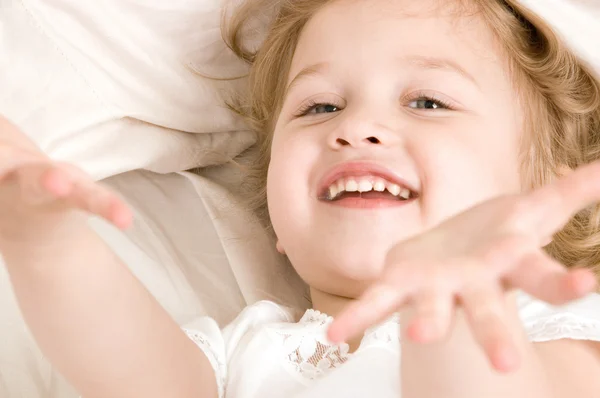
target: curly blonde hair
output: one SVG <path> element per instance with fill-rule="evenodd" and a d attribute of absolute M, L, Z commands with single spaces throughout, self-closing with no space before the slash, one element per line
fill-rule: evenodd
<path fill-rule="evenodd" d="M 525 140 L 522 153 L 522 172 L 528 179 L 525 183 L 532 188 L 549 183 L 567 169 L 573 169 L 600 158 L 600 85 L 592 69 L 574 55 L 546 22 L 514 0 L 462 0 L 454 3 L 473 6 L 491 28 L 509 59 L 514 85 L 525 109 Z M 245 117 L 259 138 L 259 155 L 253 175 L 253 196 L 251 205 L 263 220 L 268 220 L 266 201 L 266 179 L 274 124 L 281 109 L 286 80 L 298 40 L 305 25 L 321 8 L 333 0 L 250 0 L 239 7 L 231 18 L 223 24 L 225 40 L 233 51 L 250 65 L 248 96 L 235 99 L 230 105 L 233 110 Z M 568 267 L 589 267 L 600 277 L 600 205 L 579 213 L 558 233 L 546 248 L 549 254 Z M 275 11 L 266 39 L 257 50 L 244 47 L 244 31 L 249 21 L 258 16 L 264 17 L 265 10 Z"/>

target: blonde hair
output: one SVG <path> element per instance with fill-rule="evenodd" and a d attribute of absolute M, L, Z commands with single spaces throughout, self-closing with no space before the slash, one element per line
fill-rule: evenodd
<path fill-rule="evenodd" d="M 496 35 L 498 42 L 509 57 L 514 84 L 525 110 L 525 138 L 522 165 L 529 187 L 539 187 L 553 180 L 567 168 L 572 169 L 600 158 L 600 85 L 589 67 L 579 60 L 544 21 L 513 0 L 458 1 L 477 5 L 477 11 L 485 20 Z M 292 59 L 302 30 L 315 13 L 332 0 L 250 0 L 241 6 L 225 25 L 224 37 L 232 50 L 251 65 L 247 98 L 237 98 L 230 106 L 247 120 L 259 137 L 259 154 L 253 181 L 255 195 L 251 204 L 264 221 L 268 218 L 266 199 L 266 180 L 272 135 L 282 104 L 284 90 Z M 579 213 L 555 236 L 553 242 L 545 248 L 549 254 L 569 267 L 589 267 L 600 277 L 600 206 Z M 243 35 L 245 24 L 262 12 L 261 10 L 275 10 L 276 14 L 272 20 L 268 34 L 258 51 L 244 48 Z"/>

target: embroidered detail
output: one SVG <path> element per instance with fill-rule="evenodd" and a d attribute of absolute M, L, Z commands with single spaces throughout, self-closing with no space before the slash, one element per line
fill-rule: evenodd
<path fill-rule="evenodd" d="M 359 348 L 376 346 L 379 347 L 388 349 L 398 353 L 400 349 L 400 318 L 399 314 L 394 314 L 392 317 L 382 324 L 374 327 L 367 330 Z"/>
<path fill-rule="evenodd" d="M 219 356 L 215 351 L 208 340 L 205 335 L 197 331 L 183 328 L 183 330 L 190 339 L 203 351 L 214 370 L 217 384 L 219 398 L 225 398 L 226 376 L 226 364 L 220 360 Z"/>
<path fill-rule="evenodd" d="M 538 320 L 530 324 L 524 325 L 530 341 L 536 342 L 540 342 L 564 339 L 589 340 L 600 341 L 600 322 L 581 318 L 572 314 L 567 313 L 556 315 Z"/>
<path fill-rule="evenodd" d="M 329 371 L 338 367 L 342 364 L 347 361 L 349 354 L 349 348 L 347 344 L 343 344 L 339 346 L 335 346 L 327 344 L 314 336 L 288 335 L 282 335 L 284 351 L 290 364 L 294 367 L 297 372 L 307 379 L 312 380 L 319 378 Z"/>
<path fill-rule="evenodd" d="M 326 334 L 328 325 L 333 321 L 332 317 L 315 310 L 310 309 L 306 311 L 303 317 L 295 324 L 282 324 L 274 326 L 271 330 L 278 344 L 281 344 L 284 355 L 284 361 L 292 374 L 298 375 L 306 382 L 320 378 L 347 362 L 355 354 L 366 348 L 376 346 L 392 350 L 399 351 L 399 332 L 398 325 L 399 317 L 395 316 L 384 323 L 367 330 L 358 350 L 354 354 L 350 354 L 348 344 L 334 345 L 327 340 Z"/>
<path fill-rule="evenodd" d="M 305 324 L 317 324 L 321 326 L 324 326 L 329 324 L 333 321 L 332 317 L 313 309 L 308 309 L 302 317 L 298 323 Z"/>

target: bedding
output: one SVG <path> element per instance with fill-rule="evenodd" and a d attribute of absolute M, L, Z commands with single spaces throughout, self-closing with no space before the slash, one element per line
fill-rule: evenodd
<path fill-rule="evenodd" d="M 217 81 L 201 75 L 223 77 L 243 75 L 247 67 L 235 58 L 222 41 L 220 27 L 220 0 L 180 0 L 169 2 L 157 0 L 109 0 L 90 4 L 76 0 L 0 0 L 0 111 L 34 138 L 43 150 L 54 157 L 76 163 L 98 179 L 141 168 L 162 173 L 183 171 L 191 168 L 220 164 L 240 154 L 254 142 L 254 137 L 224 105 L 224 98 L 243 84 L 243 80 Z"/>
<path fill-rule="evenodd" d="M 247 67 L 235 59 L 221 40 L 219 24 L 222 0 L 107 0 L 91 3 L 78 0 L 0 0 L 0 112 L 21 127 L 51 156 L 77 164 L 99 180 L 104 180 L 121 192 L 136 212 L 135 226 L 124 234 L 95 219 L 91 224 L 180 324 L 206 314 L 225 324 L 248 304 L 265 299 L 300 308 L 308 306 L 302 283 L 276 253 L 270 236 L 261 229 L 256 219 L 241 206 L 239 169 L 226 162 L 243 153 L 256 139 L 222 103 L 229 93 L 242 88 L 243 79 L 217 82 L 201 76 L 241 76 Z M 0 398 L 69 398 L 78 396 L 42 357 L 22 321 L 9 286 L 4 268 L 0 266 Z M 595 0 L 521 0 L 553 24 L 582 57 L 600 69 L 600 51 L 596 45 L 600 32 L 600 4 Z M 184 171 L 193 167 L 205 167 L 198 175 Z M 259 26 L 251 40 L 260 40 L 261 30 Z"/>

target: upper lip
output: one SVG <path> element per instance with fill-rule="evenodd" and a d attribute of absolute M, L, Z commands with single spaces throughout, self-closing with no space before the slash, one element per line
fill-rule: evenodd
<path fill-rule="evenodd" d="M 388 168 L 377 163 L 361 161 L 354 161 L 352 162 L 346 162 L 335 166 L 325 173 L 320 182 L 318 193 L 320 198 L 325 193 L 333 183 L 341 178 L 352 176 L 354 177 L 367 176 L 373 176 L 382 178 L 390 182 L 398 185 L 402 188 L 408 189 L 412 192 L 416 194 L 418 193 L 416 188 L 399 175 Z"/>

